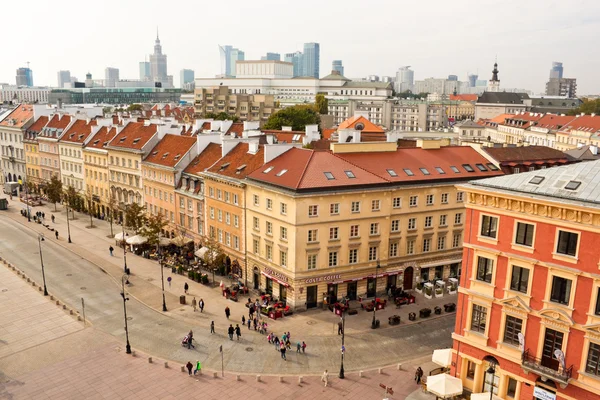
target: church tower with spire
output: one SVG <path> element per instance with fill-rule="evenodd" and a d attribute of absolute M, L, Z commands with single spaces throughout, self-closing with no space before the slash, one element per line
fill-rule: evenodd
<path fill-rule="evenodd" d="M 496 61 L 494 64 L 494 68 L 492 72 L 492 77 L 490 81 L 488 82 L 488 86 L 486 91 L 491 92 L 499 92 L 500 90 L 500 81 L 498 77 L 498 65 Z"/>

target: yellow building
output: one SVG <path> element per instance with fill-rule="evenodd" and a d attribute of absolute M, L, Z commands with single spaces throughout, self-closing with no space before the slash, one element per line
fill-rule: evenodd
<path fill-rule="evenodd" d="M 117 133 L 117 127 L 112 127 L 102 126 L 94 129 L 96 131 L 83 149 L 84 166 L 85 174 L 85 186 L 92 195 L 93 211 L 96 215 L 107 215 L 111 201 L 110 194 L 108 160 L 108 151 L 106 147 L 110 141 Z"/>
<path fill-rule="evenodd" d="M 316 307 L 326 299 L 331 302 L 347 296 L 351 299 L 373 297 L 393 284 L 410 290 L 423 281 L 460 276 L 464 214 L 463 196 L 454 186 L 457 182 L 503 174 L 474 150 L 467 147 L 443 147 L 430 143 L 424 148 L 398 149 L 395 143 L 336 143 L 330 153 L 294 148 L 268 162 L 249 175 L 246 181 L 248 271 L 260 281 L 260 287 L 298 309 Z"/>
<path fill-rule="evenodd" d="M 24 133 L 24 137 L 23 137 L 25 153 L 27 176 L 27 181 L 34 185 L 34 190 L 39 192 L 40 186 L 42 183 L 42 173 L 40 165 L 39 144 L 37 140 L 37 136 L 48 122 L 48 116 L 40 116 Z"/>

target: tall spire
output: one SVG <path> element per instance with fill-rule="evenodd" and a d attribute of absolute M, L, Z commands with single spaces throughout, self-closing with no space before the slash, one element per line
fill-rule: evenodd
<path fill-rule="evenodd" d="M 157 36 L 156 40 L 159 41 L 159 29 L 157 25 Z"/>

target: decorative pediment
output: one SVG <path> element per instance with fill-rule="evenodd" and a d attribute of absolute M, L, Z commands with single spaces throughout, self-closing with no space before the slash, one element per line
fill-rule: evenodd
<path fill-rule="evenodd" d="M 508 298 L 497 301 L 503 306 L 512 309 L 521 313 L 530 313 L 531 309 L 521 298 L 517 296 L 513 296 Z"/>
<path fill-rule="evenodd" d="M 573 326 L 574 322 L 570 316 L 564 311 L 559 309 L 553 308 L 547 308 L 540 311 L 538 315 L 551 323 L 563 325 Z"/>
<path fill-rule="evenodd" d="M 583 327 L 588 335 L 596 339 L 600 340 L 600 323 L 598 324 L 594 324 L 584 325 Z"/>

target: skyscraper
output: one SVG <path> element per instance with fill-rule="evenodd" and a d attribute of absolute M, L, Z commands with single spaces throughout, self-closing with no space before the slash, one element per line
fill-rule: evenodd
<path fill-rule="evenodd" d="M 180 72 L 180 85 L 182 88 L 185 84 L 194 82 L 195 74 L 193 70 L 189 69 L 182 69 Z"/>
<path fill-rule="evenodd" d="M 332 63 L 332 71 L 336 71 L 340 73 L 339 74 L 343 76 L 344 74 L 344 68 L 342 62 L 342 60 L 333 60 Z"/>
<path fill-rule="evenodd" d="M 282 60 L 281 59 L 281 57 L 279 53 L 275 53 L 267 52 L 266 55 L 261 57 L 261 60 L 278 61 Z"/>
<path fill-rule="evenodd" d="M 139 63 L 139 79 L 143 81 L 147 81 L 151 80 L 150 62 L 146 61 L 144 61 Z"/>
<path fill-rule="evenodd" d="M 412 91 L 414 83 L 414 71 L 410 69 L 410 66 L 403 66 L 398 69 L 396 76 L 396 92 L 400 93 L 407 91 Z"/>
<path fill-rule="evenodd" d="M 116 85 L 119 80 L 119 69 L 110 67 L 106 67 L 108 68 L 105 68 L 105 86 L 108 87 L 116 87 Z"/>
<path fill-rule="evenodd" d="M 64 88 L 66 84 L 70 84 L 71 82 L 71 78 L 70 71 L 68 70 L 62 70 L 58 72 L 58 87 L 60 88 Z"/>
<path fill-rule="evenodd" d="M 297 51 L 293 53 L 286 53 L 284 59 L 285 62 L 291 62 L 293 65 L 293 77 L 305 76 L 304 71 L 304 66 L 303 64 L 304 56 L 302 52 Z"/>
<path fill-rule="evenodd" d="M 167 71 L 167 56 L 164 54 L 162 54 L 162 48 L 158 34 L 157 30 L 157 36 L 155 42 L 154 49 L 154 53 L 150 55 L 150 74 L 154 82 L 168 82 Z"/>
<path fill-rule="evenodd" d="M 554 62 L 553 61 L 552 66 L 550 73 L 550 79 L 554 78 L 559 79 L 563 78 L 563 66 L 562 62 Z"/>
<path fill-rule="evenodd" d="M 477 86 L 478 75 L 474 74 L 468 74 L 468 79 L 469 85 L 470 87 L 474 87 Z"/>
<path fill-rule="evenodd" d="M 319 43 L 310 42 L 312 43 L 304 43 L 303 62 L 303 75 L 305 76 L 319 78 L 320 74 L 320 47 Z"/>
<path fill-rule="evenodd" d="M 233 47 L 229 45 L 219 46 L 221 61 L 221 74 L 224 75 L 235 77 L 236 73 L 236 61 L 240 60 L 245 60 L 245 53 L 241 50 Z"/>
<path fill-rule="evenodd" d="M 28 67 L 21 67 L 23 68 L 18 68 L 16 72 L 16 85 L 19 86 L 33 86 L 33 79 L 32 70 Z"/>

